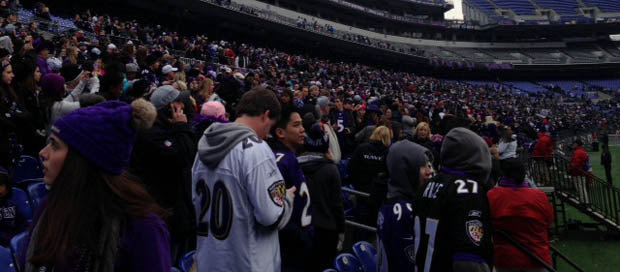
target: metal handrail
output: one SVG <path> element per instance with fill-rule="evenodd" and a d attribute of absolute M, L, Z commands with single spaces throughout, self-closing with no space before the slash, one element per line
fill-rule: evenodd
<path fill-rule="evenodd" d="M 556 272 L 556 270 L 543 260 L 532 252 L 525 246 L 513 238 L 505 232 L 501 230 L 495 230 L 494 233 L 500 235 L 507 240 L 514 246 L 518 248 L 522 252 L 527 255 L 542 266 L 549 271 L 554 272 Z"/>
<path fill-rule="evenodd" d="M 370 194 L 368 193 L 363 192 L 359 191 L 346 187 L 342 187 L 341 190 L 345 192 L 364 197 L 370 197 Z"/>
<path fill-rule="evenodd" d="M 584 272 L 584 270 L 578 265 L 569 259 L 568 258 L 568 257 L 563 254 L 557 249 L 554 247 L 550 245 L 550 250 L 552 251 L 553 255 L 554 256 L 558 256 L 566 262 L 576 270 L 582 272 Z"/>

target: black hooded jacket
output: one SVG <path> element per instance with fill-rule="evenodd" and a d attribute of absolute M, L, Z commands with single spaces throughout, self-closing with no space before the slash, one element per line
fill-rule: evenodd
<path fill-rule="evenodd" d="M 339 172 L 337 166 L 331 161 L 315 153 L 310 153 L 299 156 L 298 159 L 306 178 L 311 198 L 312 214 L 312 223 L 315 227 L 337 231 L 344 234 L 345 226 L 345 221 L 341 185 Z"/>
<path fill-rule="evenodd" d="M 387 176 L 387 167 L 386 160 L 389 148 L 377 141 L 371 141 L 371 142 L 363 144 L 357 147 L 349 163 L 349 182 L 354 185 L 356 190 L 369 193 L 372 191 L 373 180 L 376 180 L 377 176 L 383 173 L 383 175 Z"/>

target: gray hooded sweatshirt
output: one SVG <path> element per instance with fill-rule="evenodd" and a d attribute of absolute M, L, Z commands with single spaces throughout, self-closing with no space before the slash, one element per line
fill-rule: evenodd
<path fill-rule="evenodd" d="M 454 128 L 446 135 L 443 141 L 440 152 L 441 160 L 441 166 L 454 170 L 464 172 L 468 177 L 481 183 L 487 183 L 489 178 L 492 166 L 491 156 L 486 142 L 479 136 L 470 130 L 463 128 Z"/>
<path fill-rule="evenodd" d="M 431 156 L 426 154 L 431 152 L 417 144 L 407 140 L 403 140 L 394 144 L 390 147 L 387 159 L 387 165 L 390 176 L 388 184 L 388 189 L 387 198 L 391 199 L 395 198 L 399 199 L 412 200 L 419 184 L 419 180 L 420 168 L 426 164 Z"/>
<path fill-rule="evenodd" d="M 198 154 L 201 161 L 210 169 L 216 168 L 222 160 L 238 143 L 247 138 L 252 136 L 256 137 L 256 133 L 253 130 L 246 126 L 235 123 L 212 123 L 205 131 L 198 144 Z"/>

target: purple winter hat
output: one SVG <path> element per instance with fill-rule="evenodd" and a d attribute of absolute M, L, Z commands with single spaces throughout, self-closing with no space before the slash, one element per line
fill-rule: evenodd
<path fill-rule="evenodd" d="M 52 133 L 63 140 L 88 160 L 109 173 L 116 175 L 122 174 L 124 168 L 129 162 L 132 151 L 136 138 L 136 130 L 144 130 L 151 127 L 156 117 L 156 110 L 151 103 L 143 99 L 137 99 L 130 105 L 122 102 L 114 101 L 104 102 L 97 105 L 76 110 L 57 120 L 51 129 Z"/>
<path fill-rule="evenodd" d="M 65 86 L 64 88 L 65 81 L 63 77 L 57 74 L 50 73 L 43 76 L 40 81 L 41 91 L 51 97 L 63 97 L 65 92 Z"/>

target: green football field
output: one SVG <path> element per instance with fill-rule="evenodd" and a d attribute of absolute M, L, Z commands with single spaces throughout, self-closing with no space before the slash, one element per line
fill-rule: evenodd
<path fill-rule="evenodd" d="M 607 271 L 620 271 L 620 258 L 618 258 L 618 252 L 620 252 L 620 239 L 607 236 L 603 233 L 598 231 L 577 231 L 572 231 L 552 242 L 552 245 L 566 255 L 573 261 L 582 267 L 586 271 L 606 272 Z M 613 146 L 609 148 L 612 155 L 612 174 L 613 182 L 616 187 L 620 187 L 620 147 Z M 590 162 L 595 175 L 605 180 L 605 174 L 603 166 L 600 163 L 600 152 L 589 152 Z M 593 223 L 594 221 L 586 215 L 567 205 L 567 220 L 576 220 L 586 223 Z M 558 267 L 557 271 L 575 271 L 562 261 L 558 261 Z"/>
<path fill-rule="evenodd" d="M 615 187 L 620 187 L 620 146 L 610 146 L 610 152 L 612 156 L 612 176 L 613 182 Z M 596 176 L 606 181 L 605 171 L 604 173 L 604 168 L 601 164 L 600 155 L 601 157 L 601 152 L 588 152 L 590 159 L 590 163 Z"/>

